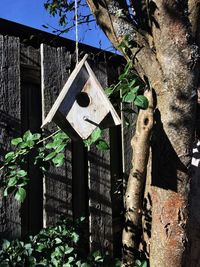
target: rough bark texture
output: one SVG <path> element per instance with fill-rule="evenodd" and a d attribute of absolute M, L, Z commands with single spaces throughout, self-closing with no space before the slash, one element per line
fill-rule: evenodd
<path fill-rule="evenodd" d="M 194 257 L 192 251 L 185 253 L 188 242 L 192 244 L 192 236 L 189 226 L 187 233 L 188 219 L 188 194 L 190 185 L 189 176 L 192 143 L 194 138 L 194 132 L 196 97 L 199 75 L 197 70 L 198 62 L 199 26 L 199 1 L 195 0 L 181 1 L 164 0 L 146 1 L 141 1 L 137 5 L 136 1 L 130 1 L 134 17 L 127 16 L 125 11 L 119 17 L 117 11 L 121 8 L 120 1 L 95 1 L 89 0 L 87 1 L 99 24 L 116 48 L 127 34 L 131 36 L 130 40 L 135 42 L 130 49 L 124 52 L 126 58 L 132 58 L 135 64 L 135 68 L 139 75 L 152 86 L 155 91 L 157 104 L 155 115 L 156 124 L 153 129 L 151 144 L 152 148 L 152 161 L 148 165 L 151 170 L 147 171 L 147 180 L 145 192 L 144 207 L 148 206 L 149 215 L 152 211 L 152 222 L 149 226 L 147 242 L 150 247 L 150 266 L 174 267 L 185 266 L 193 266 L 190 260 Z M 135 202 L 137 198 L 133 195 L 138 185 L 131 186 L 129 182 L 128 187 L 135 187 L 130 193 Z M 190 217 L 195 214 L 190 208 Z M 189 263 L 184 263 L 184 254 Z M 133 225 L 135 218 L 131 218 Z M 194 242 L 199 245 L 199 240 Z M 150 205 L 153 210 L 149 211 Z"/>
<path fill-rule="evenodd" d="M 9 152 L 11 148 L 10 144 L 10 140 L 15 137 L 21 135 L 21 124 L 20 120 L 21 116 L 21 104 L 20 100 L 21 96 L 20 85 L 20 45 L 19 38 L 4 36 L 0 35 L 0 126 L 0 160 L 2 166 L 2 156 Z M 8 199 L 3 198 L 3 191 L 1 188 L 0 195 L 0 229 L 1 237 L 11 238 L 19 238 L 21 234 L 21 221 L 20 214 L 19 210 L 21 205 L 17 201 L 11 197 L 6 198 Z M 2 173 L 0 173 L 0 179 L 2 182 Z"/>

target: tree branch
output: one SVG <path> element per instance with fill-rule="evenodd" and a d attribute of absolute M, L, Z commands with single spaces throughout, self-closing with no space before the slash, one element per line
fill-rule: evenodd
<path fill-rule="evenodd" d="M 131 142 L 133 150 L 132 169 L 128 181 L 127 188 L 125 196 L 125 223 L 122 240 L 123 246 L 123 266 L 133 266 L 136 255 L 135 254 L 138 249 L 140 240 L 140 235 L 138 235 L 138 231 L 140 234 L 142 210 L 143 196 L 145 181 L 146 171 L 149 154 L 150 140 L 151 131 L 153 126 L 153 111 L 154 113 L 152 90 L 150 90 L 145 92 L 145 95 L 148 99 L 149 103 L 149 107 L 145 110 L 140 110 L 137 121 L 136 132 Z"/>
<path fill-rule="evenodd" d="M 86 0 L 99 25 L 105 33 L 116 49 L 122 52 L 122 53 L 127 60 L 134 60 L 134 66 L 142 79 L 144 79 L 144 76 L 148 77 L 150 83 L 153 88 L 162 88 L 163 81 L 162 72 L 161 68 L 154 52 L 150 46 L 147 37 L 137 29 L 137 26 L 123 12 L 120 15 L 119 11 L 121 7 L 118 1 L 114 1 L 106 0 L 102 1 Z M 120 48 L 120 45 L 124 40 L 127 35 L 131 46 L 129 49 L 124 50 Z M 155 68 L 157 70 L 157 74 L 155 78 Z"/>

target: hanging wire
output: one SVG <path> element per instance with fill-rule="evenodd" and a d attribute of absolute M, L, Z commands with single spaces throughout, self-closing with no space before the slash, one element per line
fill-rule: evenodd
<path fill-rule="evenodd" d="M 77 1 L 79 0 L 75 0 L 75 32 L 76 46 L 75 50 L 76 56 L 76 64 L 78 64 L 79 59 L 78 57 L 79 53 L 78 40 L 79 42 L 78 37 L 78 5 Z"/>

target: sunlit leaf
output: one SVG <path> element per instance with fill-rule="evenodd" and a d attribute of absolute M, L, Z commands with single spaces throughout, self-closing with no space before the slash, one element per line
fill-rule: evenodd
<path fill-rule="evenodd" d="M 143 109 L 147 109 L 148 107 L 148 100 L 145 96 L 141 95 L 139 95 L 139 97 L 138 95 L 134 101 L 134 104 L 139 107 Z"/>
<path fill-rule="evenodd" d="M 132 92 L 130 92 L 126 95 L 123 97 L 123 102 L 130 103 L 132 103 L 136 98 L 136 94 L 131 91 Z"/>
<path fill-rule="evenodd" d="M 95 144 L 96 147 L 100 150 L 108 150 L 109 148 L 109 147 L 108 143 L 104 140 L 98 140 Z"/>
<path fill-rule="evenodd" d="M 16 185 L 18 180 L 17 177 L 11 177 L 8 182 L 8 187 L 10 187 Z"/>
<path fill-rule="evenodd" d="M 97 141 L 101 136 L 102 134 L 102 130 L 101 129 L 97 127 L 92 133 L 90 139 L 91 137 L 91 142 L 93 143 Z"/>
<path fill-rule="evenodd" d="M 15 194 L 15 199 L 20 202 L 23 202 L 25 200 L 26 196 L 26 190 L 23 188 L 18 188 L 18 189 Z"/>
<path fill-rule="evenodd" d="M 49 160 L 56 156 L 57 153 L 55 151 L 53 152 L 52 152 L 45 157 L 44 160 L 44 161 L 48 161 Z"/>
<path fill-rule="evenodd" d="M 58 154 L 57 156 L 52 159 L 54 160 L 52 160 L 56 167 L 59 167 L 63 165 L 64 163 L 64 154 L 62 153 Z"/>
<path fill-rule="evenodd" d="M 29 130 L 25 132 L 23 136 L 23 140 L 26 142 L 32 140 L 33 140 L 33 134 L 29 131 L 31 130 Z"/>
<path fill-rule="evenodd" d="M 20 170 L 16 172 L 17 176 L 20 177 L 25 177 L 27 174 L 27 172 L 23 170 Z"/>
<path fill-rule="evenodd" d="M 16 138 L 11 140 L 11 144 L 16 146 L 23 141 L 22 138 Z"/>

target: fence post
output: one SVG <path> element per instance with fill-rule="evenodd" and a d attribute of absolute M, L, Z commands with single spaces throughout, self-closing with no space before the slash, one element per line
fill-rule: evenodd
<path fill-rule="evenodd" d="M 5 155 L 11 148 L 10 143 L 11 139 L 21 134 L 21 103 L 20 80 L 20 45 L 19 38 L 8 36 L 0 36 L 0 61 L 1 67 L 0 76 L 0 126 L 0 149 L 1 155 Z M 11 195 L 4 200 L 2 191 L 1 189 L 0 206 L 0 229 L 1 235 L 7 238 L 13 238 L 20 237 L 21 233 L 20 205 Z"/>

